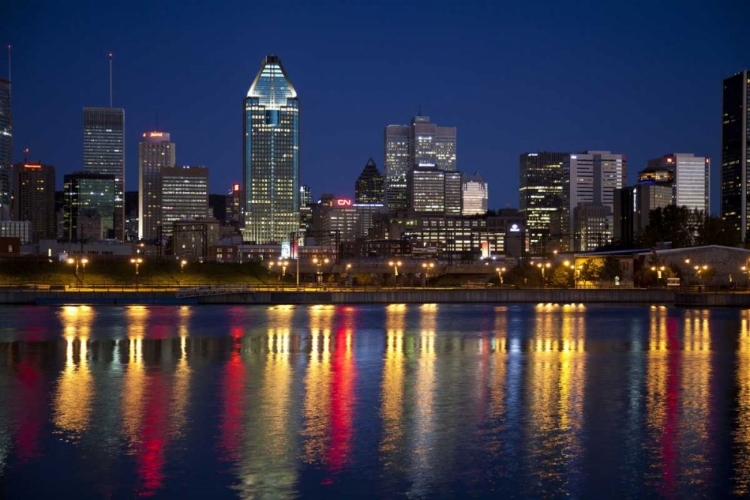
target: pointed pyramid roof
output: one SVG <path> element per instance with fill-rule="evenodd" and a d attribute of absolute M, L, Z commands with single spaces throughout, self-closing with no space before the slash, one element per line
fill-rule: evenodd
<path fill-rule="evenodd" d="M 273 108 L 278 108 L 287 104 L 287 99 L 297 97 L 297 93 L 289 79 L 283 66 L 280 59 L 274 55 L 270 55 L 265 57 L 258 72 L 247 93 L 247 97 L 254 97 L 259 98 L 260 104 Z"/>

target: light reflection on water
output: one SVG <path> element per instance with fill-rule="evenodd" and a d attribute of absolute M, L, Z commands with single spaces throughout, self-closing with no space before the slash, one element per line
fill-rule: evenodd
<path fill-rule="evenodd" d="M 750 482 L 750 311 L 672 309 L 664 307 L 584 307 L 579 304 L 542 304 L 531 306 L 392 305 L 387 306 L 169 307 L 124 307 L 0 308 L 0 332 L 0 495 L 11 497 L 65 495 L 74 485 L 94 497 L 168 495 L 255 498 L 312 496 L 415 497 L 494 496 L 499 490 L 511 496 L 542 497 L 617 497 L 747 496 Z M 36 471 L 51 467 L 59 471 L 58 487 L 38 480 Z"/>

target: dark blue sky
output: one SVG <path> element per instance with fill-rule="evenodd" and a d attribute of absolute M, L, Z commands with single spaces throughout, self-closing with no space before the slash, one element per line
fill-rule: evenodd
<path fill-rule="evenodd" d="M 384 125 L 408 122 L 420 107 L 436 124 L 458 126 L 458 169 L 483 174 L 490 184 L 490 208 L 518 206 L 518 157 L 523 151 L 604 149 L 628 154 L 630 181 L 649 159 L 670 152 L 692 152 L 712 158 L 712 209 L 716 213 L 719 203 L 722 79 L 750 66 L 750 2 L 739 0 L 692 2 L 511 2 L 369 1 L 327 2 L 237 1 L 215 6 L 210 2 L 54 1 L 5 0 L 0 8 L 0 42 L 13 45 L 15 156 L 20 161 L 23 147 L 31 147 L 31 157 L 56 165 L 60 184 L 63 174 L 80 169 L 82 160 L 82 107 L 108 105 L 108 51 L 115 54 L 115 105 L 126 109 L 126 190 L 137 187 L 137 145 L 141 132 L 153 129 L 158 111 L 160 128 L 172 133 L 179 164 L 205 164 L 211 168 L 210 192 L 222 193 L 241 178 L 242 102 L 265 54 L 279 54 L 301 100 L 301 182 L 312 186 L 316 198 L 323 192 L 352 196 L 354 182 L 370 156 L 382 170 Z"/>

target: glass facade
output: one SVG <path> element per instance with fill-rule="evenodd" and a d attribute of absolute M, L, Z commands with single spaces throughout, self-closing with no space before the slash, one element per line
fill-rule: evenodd
<path fill-rule="evenodd" d="M 464 175 L 463 180 L 462 209 L 462 215 L 468 216 L 475 215 L 482 215 L 486 213 L 488 209 L 488 187 L 486 182 L 480 174 L 475 173 L 472 175 Z"/>
<path fill-rule="evenodd" d="M 539 152 L 520 154 L 519 169 L 520 178 L 519 187 L 519 211 L 526 219 L 526 225 L 531 253 L 540 255 L 547 253 L 547 246 L 552 218 L 559 215 L 562 208 L 563 182 L 562 167 L 565 159 L 570 154 L 558 152 Z"/>
<path fill-rule="evenodd" d="M 750 194 L 747 189 L 748 177 L 750 170 L 750 72 L 746 70 L 724 80 L 723 86 L 722 121 L 721 194 L 721 217 L 731 222 L 740 230 L 742 240 L 746 242 L 750 229 L 748 218 L 748 213 L 750 206 Z"/>
<path fill-rule="evenodd" d="M 11 90 L 11 82 L 7 80 L 0 78 L 0 220 L 9 220 L 11 216 L 11 204 L 12 176 L 11 172 L 12 158 L 12 138 L 13 132 L 12 113 Z"/>
<path fill-rule="evenodd" d="M 425 116 L 415 116 L 409 126 L 401 125 L 390 125 L 385 128 L 384 153 L 385 163 L 386 191 L 385 198 L 388 209 L 403 209 L 407 207 L 408 200 L 407 191 L 407 174 L 412 168 L 421 167 L 435 167 L 440 170 L 450 172 L 456 171 L 456 143 L 457 129 L 453 127 L 440 127 L 430 122 L 429 117 Z"/>
<path fill-rule="evenodd" d="M 572 250 L 576 248 L 576 242 L 577 238 L 574 223 L 573 211 L 580 204 L 587 204 L 600 205 L 607 209 L 608 216 L 607 228 L 608 236 L 602 239 L 597 236 L 597 241 L 601 240 L 605 244 L 611 242 L 613 223 L 612 215 L 614 210 L 614 190 L 625 187 L 627 180 L 627 160 L 625 155 L 612 153 L 608 151 L 587 151 L 580 153 L 568 155 L 563 162 L 562 221 L 562 250 Z"/>
<path fill-rule="evenodd" d="M 174 167 L 166 167 L 161 169 L 161 181 L 162 189 L 161 193 L 162 207 L 161 211 L 162 223 L 162 237 L 168 237 L 172 235 L 174 222 L 186 220 L 197 220 L 207 218 L 209 213 L 208 196 L 208 168 L 200 166 L 176 166 Z"/>
<path fill-rule="evenodd" d="M 245 221 L 243 235 L 244 240 L 260 244 L 289 241 L 290 235 L 297 232 L 299 227 L 299 105 L 297 94 L 286 73 L 279 58 L 275 56 L 267 56 L 249 90 L 244 105 L 243 190 L 245 194 Z"/>
<path fill-rule="evenodd" d="M 371 157 L 366 164 L 355 185 L 355 199 L 356 203 L 370 204 L 373 203 L 383 203 L 384 199 L 384 179 Z"/>
<path fill-rule="evenodd" d="M 175 167 L 175 144 L 170 141 L 170 133 L 155 131 L 142 134 L 142 140 L 139 144 L 139 202 L 138 238 L 150 241 L 156 240 L 158 236 L 158 228 L 161 224 L 162 191 L 161 180 L 162 168 Z"/>
<path fill-rule="evenodd" d="M 93 174 L 110 175 L 114 177 L 115 184 L 114 239 L 124 241 L 124 167 L 125 163 L 124 148 L 124 110 L 119 108 L 83 108 L 83 172 Z"/>
<path fill-rule="evenodd" d="M 82 173 L 64 175 L 63 225 L 64 239 L 68 241 L 84 241 L 106 239 L 110 239 L 114 237 L 115 201 L 116 184 L 114 176 L 110 175 Z M 98 220 L 97 228 L 84 230 L 82 222 L 84 218 L 94 219 Z"/>
<path fill-rule="evenodd" d="M 710 160 L 705 157 L 698 157 L 693 154 L 681 153 L 666 154 L 661 158 L 650 160 L 647 169 L 639 173 L 639 178 L 647 182 L 653 178 L 653 182 L 669 182 L 671 176 L 671 185 L 673 189 L 672 203 L 678 206 L 685 206 L 691 210 L 698 210 L 709 214 Z"/>

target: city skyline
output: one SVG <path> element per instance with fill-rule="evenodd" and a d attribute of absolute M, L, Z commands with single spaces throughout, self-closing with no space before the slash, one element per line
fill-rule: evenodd
<path fill-rule="evenodd" d="M 718 213 L 721 81 L 750 65 L 747 56 L 739 52 L 749 35 L 739 29 L 737 5 L 711 10 L 657 6 L 646 17 L 629 8 L 585 10 L 593 24 L 609 22 L 621 15 L 630 23 L 636 45 L 653 49 L 636 61 L 629 41 L 606 39 L 597 46 L 586 43 L 593 34 L 569 33 L 555 46 L 527 39 L 520 45 L 513 36 L 526 29 L 553 34 L 581 14 L 582 9 L 544 13 L 532 18 L 528 8 L 505 9 L 490 7 L 430 13 L 414 30 L 398 30 L 421 15 L 418 6 L 409 6 L 400 17 L 392 40 L 377 36 L 359 49 L 347 41 L 361 38 L 361 27 L 355 22 L 373 17 L 362 29 L 371 34 L 375 23 L 391 10 L 364 6 L 338 9 L 323 22 L 344 26 L 332 39 L 309 36 L 311 27 L 303 24 L 298 34 L 249 50 L 232 47 L 229 38 L 240 30 L 240 16 L 223 7 L 205 15 L 206 27 L 221 20 L 227 23 L 226 33 L 214 38 L 200 28 L 161 47 L 151 35 L 135 40 L 126 35 L 131 24 L 141 22 L 147 14 L 110 5 L 97 12 L 74 6 L 31 9 L 16 1 L 0 25 L 13 49 L 14 126 L 15 162 L 24 148 L 58 166 L 61 174 L 80 170 L 80 148 L 71 141 L 82 106 L 108 104 L 108 51 L 114 52 L 114 106 L 126 108 L 126 190 L 136 189 L 137 139 L 144 130 L 152 130 L 156 113 L 181 147 L 186 162 L 208 165 L 214 192 L 223 192 L 238 180 L 242 145 L 238 137 L 236 107 L 261 56 L 276 52 L 294 72 L 296 88 L 304 93 L 305 118 L 301 123 L 301 183 L 311 185 L 315 193 L 330 192 L 349 197 L 361 158 L 371 156 L 382 166 L 382 127 L 423 111 L 438 123 L 448 123 L 461 129 L 461 171 L 480 171 L 491 187 L 489 208 L 517 205 L 517 158 L 523 151 L 575 151 L 604 149 L 623 152 L 631 159 L 631 176 L 663 151 L 689 151 L 712 158 L 712 213 Z M 404 66 L 390 55 L 391 47 L 410 43 L 409 53 L 419 51 L 443 35 L 431 34 L 433 25 L 445 26 L 448 35 L 468 35 L 439 54 L 429 54 Z M 710 44 L 683 35 L 666 42 L 651 28 L 666 20 L 682 23 L 686 33 L 698 26 Z M 583 60 L 603 69 L 608 60 L 618 63 L 619 78 L 577 78 L 576 60 Z M 95 27 L 76 36 L 53 21 L 79 17 Z M 676 87 L 670 67 L 690 59 L 691 77 Z M 305 17 L 322 15 L 310 6 L 293 14 L 288 22 L 299 26 Z M 342 47 L 335 65 L 323 64 L 332 41 Z M 195 9 L 180 7 L 189 28 L 200 22 Z M 46 108 L 54 108 L 55 123 L 42 123 L 37 119 Z M 45 43 L 32 36 L 30 25 L 46 29 Z M 537 79 L 543 72 L 556 72 L 557 80 L 550 84 Z M 190 31 L 169 20 L 164 28 L 181 33 Z M 471 33 L 461 30 L 467 16 L 476 22 Z M 475 62 L 463 73 L 468 53 Z M 261 27 L 260 38 L 271 32 L 272 27 Z M 217 50 L 226 51 L 218 61 L 213 55 Z M 356 119 L 347 118 L 350 109 L 356 109 Z M 191 96 L 200 94 L 199 102 L 191 102 Z M 204 116 L 198 124 L 191 117 Z"/>

